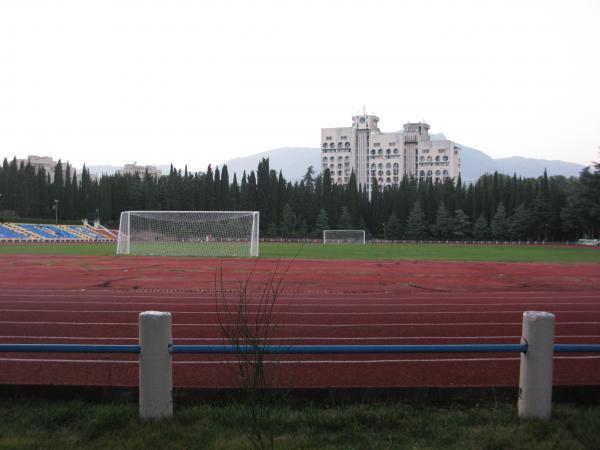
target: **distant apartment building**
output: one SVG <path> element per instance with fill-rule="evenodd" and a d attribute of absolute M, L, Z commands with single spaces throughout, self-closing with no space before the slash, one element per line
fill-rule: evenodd
<path fill-rule="evenodd" d="M 43 169 L 50 177 L 50 181 L 53 182 L 55 174 L 55 169 L 57 162 L 53 160 L 51 156 L 44 156 L 30 155 L 23 159 L 17 159 L 17 166 L 30 164 L 34 168 L 36 173 Z M 63 164 L 62 167 L 63 175 L 67 174 L 66 173 L 66 164 Z"/>
<path fill-rule="evenodd" d="M 456 180 L 460 172 L 460 147 L 450 140 L 431 140 L 429 134 L 429 124 L 422 122 L 405 124 L 402 131 L 383 134 L 378 127 L 379 117 L 372 115 L 352 116 L 352 127 L 321 128 L 321 151 L 322 171 L 330 169 L 333 182 L 340 184 L 347 184 L 353 170 L 357 181 L 370 192 L 373 178 L 380 187 L 397 186 L 405 175 L 423 181 L 443 182 L 448 179 Z"/>
<path fill-rule="evenodd" d="M 17 159 L 17 166 L 30 164 L 34 169 L 37 174 L 42 168 L 50 178 L 50 182 L 54 182 L 55 172 L 55 168 L 58 163 L 49 156 L 42 156 L 30 155 L 23 159 Z M 67 162 L 62 163 L 62 169 L 63 177 L 66 176 L 66 170 Z M 76 173 L 79 174 L 82 172 L 71 167 L 71 177 Z M 97 176 L 94 174 L 89 174 L 91 181 L 97 181 Z M 81 183 L 81 178 L 78 174 L 78 182 Z"/>
<path fill-rule="evenodd" d="M 162 173 L 156 166 L 145 166 L 134 164 L 125 164 L 124 168 L 117 171 L 118 174 L 125 175 L 137 175 L 144 176 L 147 172 L 151 176 L 156 177 L 160 177 Z"/>

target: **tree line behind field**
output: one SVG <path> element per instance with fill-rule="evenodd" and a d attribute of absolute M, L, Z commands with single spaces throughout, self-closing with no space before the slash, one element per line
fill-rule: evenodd
<path fill-rule="evenodd" d="M 600 230 L 600 164 L 584 169 L 578 177 L 548 176 L 544 174 L 537 178 L 524 178 L 496 173 L 483 175 L 474 183 L 466 185 L 459 180 L 435 184 L 405 177 L 397 187 L 381 189 L 374 178 L 371 199 L 356 183 L 354 173 L 345 187 L 333 183 L 329 170 L 317 176 L 311 166 L 301 181 L 292 183 L 286 180 L 281 172 L 270 169 L 268 159 L 263 159 L 256 170 L 237 179 L 235 174 L 231 179 L 226 166 L 196 173 L 171 168 L 169 174 L 161 177 L 116 174 L 93 180 L 85 166 L 79 175 L 67 163 L 64 171 L 61 161 L 56 165 L 53 182 L 43 170 L 37 172 L 31 165 L 5 159 L 0 170 L 0 214 L 37 219 L 51 219 L 55 217 L 54 204 L 58 199 L 58 219 L 63 220 L 93 219 L 98 210 L 102 222 L 110 226 L 117 225 L 122 210 L 260 210 L 261 237 L 319 237 L 323 229 L 365 229 L 370 236 L 391 239 L 427 239 L 570 240 L 582 237 L 597 237 Z"/>

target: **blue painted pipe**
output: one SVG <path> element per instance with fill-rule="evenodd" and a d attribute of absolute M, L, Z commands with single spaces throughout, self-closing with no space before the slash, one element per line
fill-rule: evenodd
<path fill-rule="evenodd" d="M 388 353 L 468 353 L 513 352 L 527 352 L 527 344 L 464 344 L 448 345 L 290 345 L 262 346 L 258 348 L 260 352 L 266 354 L 338 354 L 359 353 L 364 354 L 371 353 L 375 354 Z M 257 352 L 257 348 L 253 346 L 207 345 L 173 345 L 171 349 L 172 353 L 191 354 L 231 354 L 242 353 L 249 354 Z"/>
<path fill-rule="evenodd" d="M 0 344 L 0 352 L 23 352 L 64 353 L 131 353 L 135 354 L 140 353 L 140 345 L 96 345 L 74 344 Z"/>
<path fill-rule="evenodd" d="M 288 345 L 269 345 L 260 347 L 260 352 L 267 354 L 365 354 L 400 353 L 487 353 L 510 352 L 527 353 L 527 344 L 447 344 L 445 345 Z M 136 354 L 140 353 L 140 345 L 96 345 L 74 344 L 0 344 L 0 352 L 15 352 L 72 353 L 123 353 Z M 172 345 L 171 349 L 172 353 L 183 354 L 233 354 L 240 353 L 251 354 L 257 351 L 256 347 L 247 345 L 238 347 L 229 345 Z M 600 352 L 600 344 L 554 344 L 554 353 L 579 353 Z"/>
<path fill-rule="evenodd" d="M 600 352 L 600 344 L 554 344 L 554 352 L 557 353 L 590 352 Z"/>

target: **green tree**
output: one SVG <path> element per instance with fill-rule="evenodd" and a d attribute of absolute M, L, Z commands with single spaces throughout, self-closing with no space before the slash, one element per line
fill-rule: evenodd
<path fill-rule="evenodd" d="M 529 231 L 531 227 L 531 214 L 525 204 L 521 203 L 515 210 L 509 221 L 508 232 L 510 238 L 517 240 L 526 240 L 529 236 Z"/>
<path fill-rule="evenodd" d="M 399 220 L 396 215 L 392 213 L 389 217 L 386 226 L 386 237 L 393 240 L 402 239 L 402 226 Z"/>
<path fill-rule="evenodd" d="M 508 238 L 508 226 L 509 224 L 505 208 L 503 204 L 499 203 L 494 216 L 491 223 L 492 236 L 496 239 L 503 240 Z"/>
<path fill-rule="evenodd" d="M 294 234 L 295 226 L 295 219 L 293 211 L 289 204 L 286 203 L 283 209 L 283 214 L 280 229 L 280 231 L 283 237 L 289 237 Z"/>
<path fill-rule="evenodd" d="M 415 240 L 427 238 L 427 224 L 424 213 L 422 209 L 419 201 L 417 200 L 414 205 L 407 220 L 406 227 L 406 238 Z"/>
<path fill-rule="evenodd" d="M 487 219 L 482 212 L 473 226 L 473 237 L 478 240 L 484 240 L 488 239 L 491 235 L 490 229 L 488 225 Z"/>
<path fill-rule="evenodd" d="M 452 217 L 450 213 L 446 208 L 443 201 L 441 202 L 437 209 L 436 216 L 436 223 L 430 227 L 433 235 L 436 237 L 443 239 L 448 239 L 452 237 L 453 233 L 453 221 Z"/>
<path fill-rule="evenodd" d="M 328 217 L 327 213 L 325 209 L 320 209 L 319 214 L 316 219 L 315 224 L 315 231 L 317 234 L 322 234 L 323 231 L 329 229 L 329 224 Z"/>
<path fill-rule="evenodd" d="M 337 229 L 347 230 L 355 228 L 354 227 L 350 213 L 348 207 L 344 206 L 343 207 L 338 219 Z"/>
<path fill-rule="evenodd" d="M 471 233 L 471 223 L 469 218 L 462 209 L 457 209 L 454 214 L 452 221 L 452 235 L 453 239 L 459 240 L 463 240 L 469 237 Z"/>

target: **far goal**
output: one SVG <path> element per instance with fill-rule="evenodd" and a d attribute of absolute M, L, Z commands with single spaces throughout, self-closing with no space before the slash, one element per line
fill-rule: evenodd
<path fill-rule="evenodd" d="M 323 230 L 323 244 L 329 244 L 333 243 L 338 244 L 356 243 L 357 244 L 365 244 L 365 230 Z"/>
<path fill-rule="evenodd" d="M 121 213 L 117 247 L 117 255 L 202 256 L 229 257 L 257 257 L 259 242 L 259 213 L 251 211 L 126 211 Z"/>

